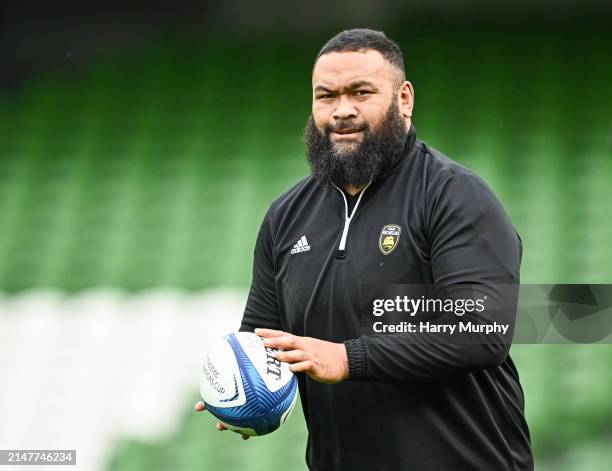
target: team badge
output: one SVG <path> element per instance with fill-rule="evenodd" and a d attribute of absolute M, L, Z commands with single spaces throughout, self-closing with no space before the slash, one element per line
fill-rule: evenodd
<path fill-rule="evenodd" d="M 384 255 L 387 255 L 393 251 L 397 247 L 399 240 L 401 231 L 401 227 L 397 225 L 393 224 L 388 224 L 383 227 L 380 234 L 379 239 L 379 247 L 381 251 Z"/>

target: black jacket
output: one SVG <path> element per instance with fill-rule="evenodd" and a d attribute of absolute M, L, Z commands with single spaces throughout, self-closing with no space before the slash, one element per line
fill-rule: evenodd
<path fill-rule="evenodd" d="M 341 189 L 322 186 L 309 175 L 273 202 L 263 220 L 255 247 L 252 283 L 240 330 L 265 327 L 346 344 L 349 362 L 350 380 L 334 385 L 322 384 L 298 373 L 300 396 L 309 433 L 306 460 L 312 471 L 484 470 L 533 470 L 528 428 L 524 418 L 524 398 L 516 369 L 508 353 L 508 345 L 450 345 L 420 344 L 408 341 L 408 334 L 364 335 L 360 321 L 363 284 L 429 284 L 450 289 L 465 283 L 487 286 L 499 283 L 518 284 L 522 243 L 509 218 L 490 188 L 477 176 L 418 139 L 412 125 L 401 160 L 362 192 L 350 224 L 345 224 L 351 211 Z M 399 239 L 381 248 L 381 230 L 388 225 L 400 226 Z"/>

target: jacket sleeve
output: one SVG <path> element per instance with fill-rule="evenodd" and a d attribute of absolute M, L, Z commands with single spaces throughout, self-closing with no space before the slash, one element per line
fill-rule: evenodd
<path fill-rule="evenodd" d="M 256 327 L 276 329 L 281 329 L 281 325 L 278 310 L 275 282 L 274 262 L 272 248 L 273 244 L 270 227 L 269 214 L 268 210 L 262 222 L 255 245 L 252 276 L 252 281 L 239 331 L 253 331 Z"/>
<path fill-rule="evenodd" d="M 408 333 L 381 335 L 370 335 L 345 341 L 349 363 L 349 379 L 391 381 L 433 381 L 500 365 L 508 355 L 516 314 L 522 243 L 509 218 L 494 194 L 480 178 L 467 172 L 456 173 L 448 171 L 439 180 L 429 196 L 424 223 L 434 288 L 436 292 L 444 292 L 446 298 L 456 299 L 465 298 L 467 292 L 473 297 L 487 296 L 492 305 L 505 305 L 508 309 L 504 318 L 510 326 L 508 336 L 489 334 L 471 334 L 470 342 L 462 343 L 451 341 L 428 341 L 423 333 Z M 461 321 L 483 322 L 474 314 L 461 317 Z M 502 294 L 499 288 L 501 284 L 513 287 L 509 300 L 507 290 Z M 457 317 L 450 313 L 455 322 Z"/>

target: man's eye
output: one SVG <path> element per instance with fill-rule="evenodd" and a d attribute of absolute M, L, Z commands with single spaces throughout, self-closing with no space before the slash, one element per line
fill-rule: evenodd
<path fill-rule="evenodd" d="M 322 99 L 326 99 L 331 98 L 334 96 L 330 94 L 324 94 L 326 95 L 321 95 L 317 98 Z"/>
<path fill-rule="evenodd" d="M 355 95 L 359 96 L 363 96 L 369 94 L 370 94 L 370 92 L 366 90 L 359 90 L 355 92 Z"/>

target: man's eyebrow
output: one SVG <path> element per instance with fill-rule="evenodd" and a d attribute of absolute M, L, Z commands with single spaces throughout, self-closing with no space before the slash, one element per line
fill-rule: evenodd
<path fill-rule="evenodd" d="M 350 82 L 346 88 L 351 90 L 354 89 L 364 86 L 375 88 L 377 87 L 372 83 L 366 80 L 357 80 L 359 81 Z M 322 85 L 319 85 L 315 87 L 314 91 L 333 92 L 331 93 L 335 92 L 335 91 Z"/>
<path fill-rule="evenodd" d="M 362 86 L 363 86 L 375 88 L 377 87 L 372 83 L 368 81 L 364 80 L 358 80 L 360 81 L 355 81 L 350 83 L 347 88 L 352 89 L 358 88 Z"/>

